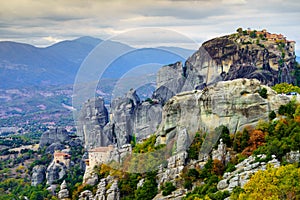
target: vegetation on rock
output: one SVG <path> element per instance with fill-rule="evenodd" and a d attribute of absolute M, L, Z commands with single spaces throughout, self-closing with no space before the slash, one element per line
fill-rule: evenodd
<path fill-rule="evenodd" d="M 300 168 L 295 165 L 287 165 L 276 168 L 270 166 L 264 171 L 259 171 L 253 175 L 248 183 L 244 186 L 243 190 L 235 191 L 231 194 L 232 199 L 291 199 L 300 199 Z"/>

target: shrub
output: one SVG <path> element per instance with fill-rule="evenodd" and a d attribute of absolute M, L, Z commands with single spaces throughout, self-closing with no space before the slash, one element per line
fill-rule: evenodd
<path fill-rule="evenodd" d="M 156 195 L 158 191 L 156 180 L 156 172 L 149 172 L 146 177 L 143 186 L 138 188 L 135 192 L 135 199 L 138 200 L 149 200 L 153 199 Z"/>
<path fill-rule="evenodd" d="M 200 133 L 196 133 L 196 134 L 193 141 L 188 150 L 188 155 L 189 159 L 196 159 L 194 160 L 198 159 L 200 148 L 201 150 L 201 146 L 203 142 L 203 139 Z"/>
<path fill-rule="evenodd" d="M 300 199 L 300 186 L 299 188 L 300 180 L 300 168 L 298 168 L 294 165 L 285 165 L 287 166 L 282 166 L 278 168 L 271 167 L 269 166 L 266 171 L 259 171 L 253 175 L 248 183 L 244 187 L 244 192 L 240 192 L 237 199 L 259 199 L 262 197 L 269 197 L 268 199 Z"/>
<path fill-rule="evenodd" d="M 271 111 L 269 115 L 269 120 L 271 121 L 276 118 L 276 113 L 273 111 Z"/>
<path fill-rule="evenodd" d="M 173 184 L 174 183 L 168 182 L 167 182 L 161 187 L 162 191 L 162 195 L 165 196 L 169 195 L 170 194 L 177 189 L 176 188 Z"/>
<path fill-rule="evenodd" d="M 265 88 L 263 88 L 259 90 L 259 94 L 262 98 L 267 99 L 267 89 Z"/>
<path fill-rule="evenodd" d="M 225 170 L 225 172 L 232 172 L 236 169 L 235 164 L 234 164 L 230 162 L 228 163 L 227 164 Z"/>

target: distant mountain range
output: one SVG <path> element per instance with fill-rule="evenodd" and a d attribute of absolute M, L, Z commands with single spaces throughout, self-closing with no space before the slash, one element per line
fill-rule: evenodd
<path fill-rule="evenodd" d="M 8 42 L 0 42 L 0 88 L 20 88 L 20 87 L 36 85 L 40 86 L 72 84 L 80 65 L 87 56 L 102 40 L 95 38 L 86 36 L 73 40 L 63 41 L 44 48 L 39 48 L 28 44 L 6 41 Z M 117 42 L 109 41 L 114 44 L 112 48 L 125 48 L 133 50 L 129 53 L 120 57 L 111 64 L 103 75 L 106 78 L 118 78 L 120 77 L 129 70 L 136 66 L 153 62 L 165 64 L 168 64 L 176 62 L 180 60 L 183 61 L 195 51 L 174 47 L 162 47 L 158 49 L 138 49 L 136 50 L 128 45 Z M 183 57 L 175 55 L 179 53 L 179 55 L 184 55 L 184 59 Z M 114 51 L 114 49 L 108 49 L 108 51 Z"/>

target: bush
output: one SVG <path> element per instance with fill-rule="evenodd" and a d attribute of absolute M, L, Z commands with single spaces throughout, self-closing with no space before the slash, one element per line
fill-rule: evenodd
<path fill-rule="evenodd" d="M 158 191 L 157 187 L 156 178 L 156 172 L 149 172 L 146 177 L 143 186 L 138 188 L 135 192 L 135 199 L 138 200 L 149 200 L 153 199 L 156 195 Z"/>
<path fill-rule="evenodd" d="M 238 199 L 259 199 L 262 197 L 269 197 L 269 199 L 300 199 L 300 186 L 299 188 L 300 180 L 300 168 L 298 168 L 294 165 L 285 165 L 287 166 L 282 166 L 278 168 L 270 167 L 270 166 L 264 171 L 259 171 L 252 176 L 249 181 L 244 187 L 244 191 L 239 194 Z"/>
<path fill-rule="evenodd" d="M 271 121 L 276 118 L 276 113 L 273 111 L 271 111 L 269 115 L 269 120 Z"/>
<path fill-rule="evenodd" d="M 192 181 L 190 180 L 185 180 L 183 185 L 185 189 L 191 190 L 193 185 Z"/>
<path fill-rule="evenodd" d="M 252 38 L 256 38 L 257 37 L 256 32 L 257 31 L 254 31 L 250 32 L 250 37 Z"/>
<path fill-rule="evenodd" d="M 200 148 L 201 150 L 201 146 L 203 142 L 203 139 L 200 133 L 196 133 L 196 134 L 193 141 L 188 150 L 188 155 L 189 159 L 196 159 L 194 160 L 198 159 Z"/>
<path fill-rule="evenodd" d="M 230 196 L 230 195 L 229 191 L 223 191 L 225 192 L 219 191 L 215 193 L 208 194 L 209 198 L 211 198 L 213 200 L 222 200 Z"/>
<path fill-rule="evenodd" d="M 177 189 L 176 188 L 173 184 L 174 183 L 168 182 L 167 182 L 160 188 L 163 190 L 162 195 L 165 196 L 169 195 L 170 194 Z"/>
<path fill-rule="evenodd" d="M 282 105 L 279 107 L 278 114 L 283 115 L 289 116 L 289 117 L 293 118 L 297 107 L 296 101 L 295 100 L 291 100 L 288 104 L 284 105 Z"/>
<path fill-rule="evenodd" d="M 234 164 L 230 162 L 228 163 L 227 164 L 225 168 L 225 172 L 234 172 L 232 171 L 236 170 L 235 164 Z"/>
<path fill-rule="evenodd" d="M 265 88 L 263 88 L 259 90 L 259 94 L 262 98 L 267 99 L 267 89 Z"/>
<path fill-rule="evenodd" d="M 230 134 L 229 130 L 226 126 L 222 125 L 218 127 L 215 130 L 215 132 L 220 133 L 220 137 L 222 140 L 224 144 L 226 144 L 227 147 L 231 147 L 232 143 L 230 136 Z"/>

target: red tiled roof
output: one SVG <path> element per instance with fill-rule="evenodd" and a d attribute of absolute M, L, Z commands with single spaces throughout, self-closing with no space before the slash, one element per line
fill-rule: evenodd
<path fill-rule="evenodd" d="M 106 152 L 111 150 L 111 147 L 99 147 L 91 149 L 90 148 L 89 152 Z"/>
<path fill-rule="evenodd" d="M 66 153 L 60 152 L 55 152 L 54 155 L 56 157 L 61 156 L 65 156 L 70 157 L 70 155 Z"/>

